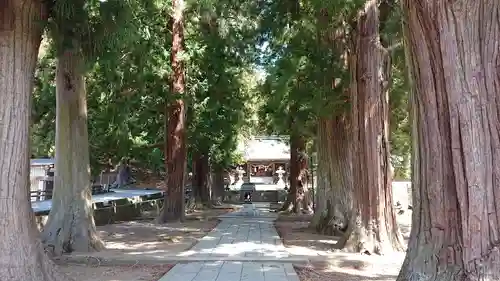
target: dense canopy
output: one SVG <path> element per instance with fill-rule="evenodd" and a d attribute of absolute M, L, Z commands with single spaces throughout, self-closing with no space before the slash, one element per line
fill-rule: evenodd
<path fill-rule="evenodd" d="M 96 180 L 105 173 L 116 172 L 118 185 L 130 181 L 133 173 L 137 181 L 156 185 L 164 192 L 156 222 L 163 223 L 184 220 L 186 212 L 222 204 L 227 199 L 229 178 L 245 165 L 275 159 L 287 164 L 285 199 L 279 207 L 280 214 L 310 214 L 310 230 L 339 238 L 333 248 L 370 255 L 408 249 L 398 280 L 444 280 L 448 281 L 499 280 L 497 239 L 499 212 L 495 202 L 499 188 L 498 121 L 500 26 L 500 5 L 498 1 L 380 0 L 322 1 L 318 0 L 104 0 L 3 0 L 0 4 L 0 220 L 6 223 L 0 230 L 0 279 L 10 281 L 66 280 L 50 259 L 65 253 L 101 251 L 105 246 L 96 228 L 92 195 Z M 50 212 L 41 231 L 35 228 L 30 201 L 26 199 L 29 157 L 55 159 L 54 186 Z M 394 181 L 412 181 L 413 227 L 408 243 L 403 240 L 397 218 Z M 272 147 L 257 136 L 267 136 L 280 141 Z M 10 242 L 18 239 L 19 247 Z"/>

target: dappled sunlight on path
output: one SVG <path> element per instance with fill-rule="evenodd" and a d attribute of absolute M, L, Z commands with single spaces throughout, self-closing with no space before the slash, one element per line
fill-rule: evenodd
<path fill-rule="evenodd" d="M 194 261 L 184 264 L 178 264 L 159 281 L 282 281 L 299 281 L 299 278 L 290 262 L 287 262 L 291 255 L 284 246 L 273 224 L 276 215 L 264 212 L 269 209 L 269 205 L 265 206 L 251 204 L 240 211 L 221 217 L 221 223 L 189 250 L 181 253 L 177 256 L 191 259 Z"/>
<path fill-rule="evenodd" d="M 242 218 L 232 218 L 230 219 L 224 219 L 215 229 L 202 239 L 193 247 L 189 250 L 179 254 L 179 256 L 187 257 L 187 256 L 200 258 L 211 257 L 220 257 L 218 258 L 229 257 L 233 258 L 240 257 L 266 257 L 279 258 L 288 257 L 289 255 L 282 243 L 280 238 L 271 221 L 257 220 L 254 221 Z"/>

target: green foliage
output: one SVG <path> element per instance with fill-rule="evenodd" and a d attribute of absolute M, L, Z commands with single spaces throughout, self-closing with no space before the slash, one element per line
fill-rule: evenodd
<path fill-rule="evenodd" d="M 133 158 L 144 164 L 151 157 L 158 158 L 152 145 L 163 142 L 164 122 L 164 101 L 169 89 L 165 78 L 170 72 L 170 53 L 171 37 L 164 35 L 169 33 L 168 28 L 164 23 L 168 7 L 161 5 L 156 5 L 146 2 L 142 9 L 135 11 L 135 24 L 140 32 L 138 33 L 139 39 L 132 42 L 125 40 L 119 47 L 120 56 L 104 57 L 97 62 L 87 76 L 88 93 L 93 97 L 88 101 L 89 113 L 89 129 L 91 133 L 90 142 L 93 149 L 100 150 L 95 154 L 97 163 L 105 163 L 109 159 L 115 160 L 125 156 Z M 156 160 L 152 169 L 161 171 L 160 161 Z M 163 145 L 158 146 L 163 149 Z"/>
<path fill-rule="evenodd" d="M 407 77 L 404 50 L 402 46 L 401 11 L 396 7 L 394 11 L 388 19 L 384 27 L 382 35 L 384 41 L 393 50 L 391 54 L 392 60 L 392 81 L 390 91 L 390 125 L 391 133 L 390 137 L 391 147 L 391 158 L 394 169 L 394 178 L 401 180 L 405 180 L 410 179 L 411 130 L 409 121 L 408 100 L 409 86 Z"/>
<path fill-rule="evenodd" d="M 267 98 L 266 105 L 261 112 L 264 127 L 270 132 L 281 134 L 288 134 L 292 123 L 295 127 L 300 128 L 302 135 L 315 135 L 315 118 L 325 115 L 340 114 L 346 110 L 346 89 L 349 84 L 349 73 L 346 63 L 346 58 L 349 47 L 348 40 L 350 29 L 348 23 L 354 12 L 359 8 L 362 1 L 329 2 L 312 0 L 306 1 L 287 1 L 288 5 L 278 5 L 274 2 L 267 5 L 262 21 L 263 41 L 267 43 L 267 57 L 263 56 L 262 61 L 267 67 L 269 74 L 261 90 Z"/>
<path fill-rule="evenodd" d="M 410 179 L 411 136 L 411 131 L 408 107 L 408 84 L 404 63 L 404 57 L 401 53 L 397 55 L 401 57 L 401 61 L 393 65 L 393 81 L 390 96 L 390 115 L 391 133 L 390 137 L 391 147 L 391 158 L 395 173 L 395 179 Z"/>
<path fill-rule="evenodd" d="M 134 6 L 128 25 L 134 27 L 135 32 L 121 33 L 130 37 L 110 41 L 114 44 L 99 44 L 97 60 L 89 65 L 86 80 L 88 96 L 88 116 L 91 162 L 94 174 L 110 161 L 115 163 L 123 157 L 130 157 L 153 171 L 160 172 L 164 170 L 163 152 L 165 98 L 169 96 L 170 54 L 171 39 L 168 22 L 170 10 L 170 3 L 163 1 L 154 2 L 145 0 Z M 188 119 L 189 132 L 188 139 L 190 150 L 197 149 L 208 151 L 214 164 L 224 167 L 242 158 L 235 151 L 239 139 L 251 133 L 255 118 L 245 118 L 254 115 L 257 108 L 251 101 L 256 99 L 257 78 L 250 64 L 253 60 L 254 50 L 255 20 L 250 20 L 256 6 L 250 2 L 218 1 L 214 3 L 187 2 L 184 60 L 187 74 L 186 99 L 189 106 Z M 37 70 L 33 114 L 34 118 L 32 149 L 34 156 L 39 157 L 53 155 L 54 139 L 55 107 L 54 64 L 57 44 L 52 44 L 51 51 L 41 58 Z M 73 13 L 58 7 L 61 18 L 68 19 Z M 86 41 L 82 36 L 77 39 Z"/>
<path fill-rule="evenodd" d="M 91 65 L 95 60 L 112 52 L 121 44 L 126 40 L 132 41 L 139 38 L 132 38 L 135 31 L 133 12 L 141 8 L 138 1 L 130 0 L 123 1 L 119 0 L 57 0 L 50 3 L 50 11 L 48 24 L 47 26 L 51 36 L 53 43 L 58 54 L 68 49 L 77 49 L 83 53 L 86 62 Z"/>
<path fill-rule="evenodd" d="M 265 45 L 264 54 L 260 59 L 262 64 L 267 68 L 268 76 L 261 88 L 265 101 L 260 113 L 261 125 L 268 133 L 279 134 L 291 134 L 290 129 L 298 128 L 303 135 L 315 136 L 315 119 L 322 116 L 334 116 L 345 112 L 349 105 L 347 96 L 350 83 L 350 76 L 347 61 L 351 46 L 351 36 L 357 14 L 365 1 L 349 1 L 333 2 L 314 0 L 305 1 L 272 1 L 263 3 L 262 31 L 261 44 Z M 408 178 L 410 142 L 407 103 L 407 95 L 408 87 L 404 72 L 405 67 L 402 47 L 392 52 L 393 62 L 393 80 L 390 91 L 392 161 L 397 178 Z M 395 8 L 384 23 L 381 35 L 383 42 L 394 46 L 402 39 L 399 9 Z"/>
<path fill-rule="evenodd" d="M 55 99 L 55 69 L 54 50 L 43 43 L 46 53 L 38 59 L 38 65 L 35 73 L 32 115 L 31 146 L 31 154 L 36 157 L 45 157 L 54 156 L 54 152 L 55 146 L 54 142 L 55 138 L 55 108 L 56 104 Z"/>
<path fill-rule="evenodd" d="M 252 5 L 248 2 L 238 1 L 207 1 L 191 5 L 190 21 L 188 26 L 189 34 L 186 38 L 186 48 L 189 55 L 188 76 L 189 93 L 192 100 L 189 116 L 189 144 L 191 149 L 204 153 L 208 153 L 214 165 L 226 167 L 239 158 L 235 152 L 239 138 L 249 132 L 251 121 L 246 119 L 255 109 L 250 102 L 255 93 L 255 74 L 250 68 L 253 52 L 253 37 L 256 26 L 250 21 Z"/>
<path fill-rule="evenodd" d="M 315 137 L 316 118 L 344 113 L 348 106 L 346 97 L 350 76 L 345 62 L 349 51 L 352 20 L 364 1 L 327 2 L 316 0 L 297 1 L 191 0 L 186 2 L 185 23 L 185 50 L 183 57 L 186 68 L 186 92 L 189 158 L 196 151 L 209 154 L 212 164 L 219 168 L 242 161 L 242 156 L 236 153 L 238 143 L 249 136 L 263 133 L 288 135 L 295 131 L 311 139 Z M 54 2 L 48 27 L 52 36 L 44 55 L 40 57 L 35 79 L 32 134 L 32 154 L 37 157 L 53 155 L 55 131 L 55 59 L 57 52 L 77 42 L 84 53 L 87 61 L 88 120 L 91 161 L 94 174 L 110 161 L 115 163 L 124 156 L 134 159 L 144 167 L 159 173 L 164 170 L 163 155 L 164 139 L 165 105 L 169 92 L 171 33 L 169 23 L 171 8 L 171 1 L 131 0 L 127 1 L 66 0 Z M 392 161 L 398 178 L 407 178 L 410 145 L 404 57 L 399 48 L 393 54 L 393 80 L 390 93 Z M 398 13 L 393 14 L 384 28 L 383 35 L 384 42 L 395 43 L 401 38 Z"/>
<path fill-rule="evenodd" d="M 98 173 L 100 166 L 108 164 L 108 159 L 115 163 L 123 157 L 135 158 L 141 163 L 148 163 L 150 168 L 157 171 L 163 169 L 155 144 L 163 141 L 163 122 L 164 100 L 169 88 L 165 81 L 170 69 L 170 50 L 171 40 L 168 34 L 168 27 L 165 23 L 168 7 L 147 1 L 134 10 L 133 24 L 137 29 L 137 33 L 130 35 L 137 40 L 128 39 L 101 46 L 99 59 L 94 63 L 89 65 L 89 70 L 86 75 L 89 136 L 92 169 L 94 173 Z M 33 138 L 32 151 L 38 157 L 53 155 L 55 120 L 55 52 L 53 46 L 46 55 L 39 60 L 35 81 Z"/>

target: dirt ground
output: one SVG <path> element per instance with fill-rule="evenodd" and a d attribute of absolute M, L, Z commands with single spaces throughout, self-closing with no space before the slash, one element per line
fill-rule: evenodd
<path fill-rule="evenodd" d="M 101 266 L 79 265 L 68 265 L 60 266 L 60 270 L 76 281 L 157 281 L 175 265 L 172 264 L 167 264 L 163 265 L 150 265 L 120 266 Z"/>
<path fill-rule="evenodd" d="M 210 209 L 199 211 L 186 215 L 186 221 L 182 223 L 173 223 L 161 225 L 156 224 L 150 219 L 126 222 L 97 227 L 101 238 L 105 243 L 106 249 L 100 252 L 92 253 L 91 257 L 87 257 L 82 264 L 77 264 L 65 262 L 61 262 L 60 269 L 76 281 L 156 281 L 168 271 L 175 264 L 155 265 L 144 265 L 140 262 L 142 257 L 161 255 L 174 255 L 189 249 L 202 237 L 213 229 L 219 223 L 217 216 L 233 210 L 231 206 L 227 205 L 216 209 Z M 137 261 L 129 264 L 117 266 L 111 266 L 102 263 L 102 259 L 109 261 L 128 255 Z M 72 255 L 79 255 L 78 252 Z"/>
<path fill-rule="evenodd" d="M 405 253 L 401 252 L 392 253 L 381 256 L 376 254 L 372 256 L 334 251 L 331 246 L 337 242 L 336 237 L 315 234 L 313 230 L 307 227 L 312 216 L 306 215 L 295 216 L 285 215 L 280 215 L 280 219 L 276 223 L 276 227 L 288 251 L 295 255 L 309 256 L 310 264 L 306 266 L 295 266 L 301 281 L 322 281 L 326 280 L 335 281 L 394 281 L 398 275 Z M 410 226 L 411 222 L 411 212 L 407 211 L 397 217 L 401 231 L 405 240 L 409 237 Z"/>

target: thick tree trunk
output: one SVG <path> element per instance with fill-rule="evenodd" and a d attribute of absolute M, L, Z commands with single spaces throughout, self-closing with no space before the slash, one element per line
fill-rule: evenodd
<path fill-rule="evenodd" d="M 185 85 L 185 79 L 184 68 L 181 57 L 184 41 L 184 29 L 183 20 L 184 0 L 173 0 L 172 33 L 173 38 L 172 43 L 171 57 L 172 71 L 172 93 L 171 98 L 176 100 L 167 100 L 165 137 L 166 139 L 165 156 L 166 174 L 166 189 L 164 203 L 160 213 L 158 221 L 164 223 L 170 221 L 176 221 L 183 220 L 185 215 L 184 204 L 184 196 L 185 172 L 187 163 L 186 159 L 187 155 L 186 146 L 186 116 L 185 103 L 182 96 L 177 95 L 184 95 Z"/>
<path fill-rule="evenodd" d="M 389 79 L 390 64 L 388 53 L 381 45 L 379 39 L 379 20 L 377 0 L 369 0 L 358 16 L 355 45 L 351 66 L 353 78 L 351 88 L 351 104 L 353 151 L 353 189 L 355 214 L 353 215 L 345 236 L 338 242 L 338 247 L 344 247 L 351 251 L 380 254 L 386 251 L 402 250 L 402 240 L 396 220 L 392 200 L 392 182 L 390 174 L 390 160 L 388 108 L 389 108 L 387 87 Z"/>
<path fill-rule="evenodd" d="M 122 158 L 117 166 L 115 170 L 117 173 L 116 178 L 113 184 L 116 188 L 120 188 L 128 186 L 126 185 L 132 184 L 133 181 L 130 168 L 129 160 L 125 158 Z"/>
<path fill-rule="evenodd" d="M 308 178 L 307 171 L 307 164 L 306 143 L 304 138 L 298 132 L 293 132 L 290 137 L 290 189 L 286 201 L 281 209 L 283 211 L 298 213 L 302 211 L 307 212 L 311 212 L 311 195 L 308 188 L 307 182 Z"/>
<path fill-rule="evenodd" d="M 311 223 L 311 227 L 315 228 L 317 232 L 329 235 L 341 235 L 346 229 L 352 214 L 352 171 L 350 153 L 350 148 L 348 135 L 349 125 L 346 116 L 339 116 L 334 118 L 319 118 L 318 123 L 318 197 L 315 213 Z"/>
<path fill-rule="evenodd" d="M 89 149 L 87 123 L 87 108 L 83 57 L 79 51 L 67 50 L 58 56 L 56 76 L 56 94 L 57 98 L 56 121 L 56 157 L 54 183 L 54 188 L 51 211 L 43 231 L 42 238 L 47 252 L 56 256 L 75 251 L 80 252 L 87 252 L 101 250 L 104 246 L 97 233 L 93 216 L 90 174 Z"/>
<path fill-rule="evenodd" d="M 28 193 L 29 189 L 29 131 L 33 80 L 39 45 L 41 41 L 42 23 L 45 19 L 41 2 L 28 0 L 24 1 L 7 0 L 0 2 L 0 167 L 1 174 L 0 181 L 0 276 L 2 281 L 56 281 L 69 280 L 57 271 L 56 267 L 44 253 L 42 245 L 38 239 L 38 235 Z"/>
<path fill-rule="evenodd" d="M 315 213 L 310 225 L 313 228 L 318 232 L 329 235 L 342 235 L 346 229 L 351 216 L 352 204 L 352 168 L 350 156 L 349 123 L 348 115 L 342 113 L 328 118 L 324 117 L 319 118 L 317 124 L 318 179 L 317 197 Z M 318 20 L 318 44 L 325 48 L 330 48 L 338 51 L 345 47 L 345 43 L 338 36 L 339 33 L 348 33 L 344 30 L 340 30 L 331 24 L 336 20 L 331 15 L 326 8 L 318 9 L 316 16 Z M 332 81 L 325 80 L 325 87 L 338 84 L 332 76 Z M 348 70 L 347 51 L 344 51 L 345 69 Z"/>
<path fill-rule="evenodd" d="M 303 154 L 305 158 L 300 160 L 301 164 L 300 181 L 299 190 L 299 194 L 301 194 L 301 201 L 302 209 L 303 213 L 308 214 L 313 214 L 313 195 L 310 188 L 309 183 L 310 178 L 308 166 L 308 160 L 307 155 L 305 149 Z"/>
<path fill-rule="evenodd" d="M 332 203 L 335 199 L 332 183 L 333 183 L 332 174 L 330 169 L 333 162 L 333 156 L 332 145 L 330 145 L 330 138 L 332 138 L 333 125 L 333 121 L 334 120 L 322 117 L 318 119 L 317 132 L 317 161 L 318 166 L 317 171 L 318 179 L 316 191 L 316 206 L 315 213 L 311 221 L 310 226 L 320 233 L 324 233 L 333 234 L 333 228 L 329 224 L 331 218 L 335 216 L 335 210 Z"/>
<path fill-rule="evenodd" d="M 210 207 L 211 203 L 211 178 L 211 174 L 208 155 L 205 153 L 201 153 L 197 152 L 193 154 L 193 188 L 195 200 L 198 207 Z"/>
<path fill-rule="evenodd" d="M 469 1 L 438 1 L 404 0 L 402 4 L 406 23 L 405 36 L 413 88 L 411 98 L 414 135 L 412 183 L 413 187 L 413 210 L 412 229 L 406 257 L 398 281 L 421 280 L 431 281 L 438 280 L 453 281 L 500 280 L 500 250 L 499 246 L 500 212 L 498 206 L 500 199 L 500 141 L 498 127 L 500 123 L 500 2 L 487 0 Z"/>
<path fill-rule="evenodd" d="M 212 204 L 216 206 L 221 206 L 224 198 L 225 189 L 224 176 L 225 172 L 224 169 L 222 169 L 218 167 L 214 167 L 213 170 L 213 177 L 212 198 Z"/>
<path fill-rule="evenodd" d="M 212 207 L 212 194 L 214 183 L 214 176 L 210 162 L 209 160 L 207 167 L 208 169 L 208 171 L 206 175 L 206 179 L 205 181 L 206 183 L 204 187 L 204 200 L 206 200 L 205 206 L 210 207 Z"/>
<path fill-rule="evenodd" d="M 196 151 L 195 150 L 192 154 L 192 179 L 191 181 L 193 193 L 193 197 L 197 200 L 201 200 L 201 189 L 200 187 L 203 183 L 203 178 L 202 173 L 203 168 L 202 161 L 202 156 L 204 156 Z"/>

